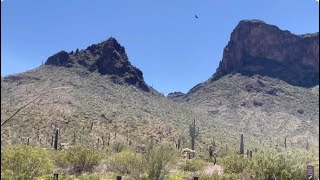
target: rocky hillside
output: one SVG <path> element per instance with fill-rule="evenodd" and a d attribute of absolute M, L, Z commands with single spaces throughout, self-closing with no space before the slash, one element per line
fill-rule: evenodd
<path fill-rule="evenodd" d="M 240 132 L 251 134 L 256 137 L 264 137 L 270 140 L 281 137 L 288 137 L 293 144 L 297 143 L 302 146 L 306 146 L 306 141 L 311 141 L 315 144 L 319 145 L 319 111 L 318 107 L 319 103 L 319 34 L 295 35 L 287 31 L 282 31 L 278 27 L 267 24 L 261 21 L 252 21 L 246 20 L 240 22 L 231 35 L 230 41 L 224 50 L 222 60 L 216 72 L 211 78 L 204 82 L 197 85 L 193 88 L 184 96 L 179 96 L 179 100 L 183 105 L 191 107 L 196 112 L 209 115 L 214 119 L 218 119 L 223 122 L 231 129 L 236 129 Z"/>
<path fill-rule="evenodd" d="M 290 146 L 305 147 L 307 138 L 310 144 L 318 146 L 319 142 L 319 85 L 319 47 L 318 34 L 298 36 L 259 21 L 241 21 L 232 34 L 217 72 L 208 80 L 191 89 L 187 94 L 177 92 L 171 94 L 166 98 L 145 83 L 143 79 L 143 73 L 131 64 L 124 48 L 113 38 L 98 44 L 92 45 L 85 49 L 69 53 L 62 51 L 48 58 L 45 65 L 24 73 L 8 76 L 1 79 L 1 139 L 2 145 L 22 144 L 29 138 L 30 144 L 50 147 L 51 138 L 56 128 L 60 129 L 61 143 L 75 144 L 79 143 L 96 145 L 110 139 L 110 143 L 114 145 L 120 142 L 125 144 L 140 145 L 149 142 L 166 142 L 175 143 L 180 137 L 183 147 L 189 146 L 189 136 L 188 127 L 190 122 L 195 118 L 201 134 L 197 137 L 197 151 L 203 151 L 214 138 L 221 147 L 228 143 L 229 149 L 238 150 L 239 134 L 245 133 L 246 148 L 252 148 L 264 145 L 272 146 L 280 144 L 286 136 Z"/>
<path fill-rule="evenodd" d="M 33 70 L 18 74 L 5 77 L 1 80 L 1 137 L 2 145 L 26 144 L 28 137 L 32 145 L 50 146 L 51 138 L 56 128 L 60 129 L 60 143 L 74 144 L 79 143 L 96 145 L 99 141 L 102 145 L 102 139 L 106 142 L 110 135 L 110 141 L 111 145 L 121 142 L 126 144 L 130 142 L 133 146 L 145 144 L 152 141 L 157 142 L 167 142 L 174 143 L 181 137 L 183 147 L 188 147 L 188 127 L 192 120 L 196 120 L 202 134 L 197 138 L 201 142 L 196 145 L 205 147 L 211 141 L 213 136 L 221 137 L 216 139 L 226 142 L 226 138 L 231 136 L 221 136 L 226 133 L 216 120 L 210 120 L 209 116 L 193 113 L 191 109 L 171 101 L 150 87 L 144 82 L 142 72 L 131 65 L 123 48 L 113 37 L 99 44 L 90 46 L 86 49 L 69 53 L 62 51 L 48 58 L 44 65 Z M 220 130 L 212 133 L 210 129 L 214 126 Z M 228 132 L 228 134 L 237 132 Z"/>

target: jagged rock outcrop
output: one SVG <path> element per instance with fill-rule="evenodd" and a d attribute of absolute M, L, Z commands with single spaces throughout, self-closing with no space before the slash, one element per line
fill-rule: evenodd
<path fill-rule="evenodd" d="M 107 40 L 101 43 L 92 45 L 84 50 L 68 53 L 64 51 L 60 51 L 60 52 L 48 58 L 45 65 L 50 65 L 66 67 L 68 68 L 73 67 L 80 67 L 85 68 L 91 72 L 98 72 L 102 75 L 110 75 L 114 76 L 112 81 L 119 83 L 124 82 L 137 87 L 144 91 L 148 91 L 150 90 L 144 81 L 143 77 L 143 73 L 137 68 L 132 65 L 129 61 L 124 47 L 119 44 L 116 39 L 111 37 Z"/>
<path fill-rule="evenodd" d="M 174 93 L 169 93 L 167 96 L 167 98 L 172 100 L 175 101 L 180 101 L 184 98 L 185 94 L 181 92 L 172 92 Z"/>
<path fill-rule="evenodd" d="M 319 33 L 302 35 L 294 35 L 288 31 L 284 31 L 275 26 L 267 24 L 261 21 L 255 20 L 244 20 L 239 23 L 232 33 L 230 40 L 223 53 L 223 57 L 215 74 L 213 75 L 212 80 L 216 80 L 227 74 L 234 73 L 239 73 L 250 76 L 256 74 L 281 79 L 292 85 L 307 87 L 311 87 L 319 84 Z"/>

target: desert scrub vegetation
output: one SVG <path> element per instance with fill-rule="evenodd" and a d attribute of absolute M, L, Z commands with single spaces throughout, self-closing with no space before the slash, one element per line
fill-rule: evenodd
<path fill-rule="evenodd" d="M 201 175 L 200 174 L 199 179 L 204 180 L 237 180 L 242 178 L 241 174 L 233 173 L 228 173 L 230 174 L 225 174 L 222 176 L 216 175 L 218 174 L 208 175 Z"/>
<path fill-rule="evenodd" d="M 315 178 L 317 179 L 319 176 L 319 169 L 318 156 L 316 150 L 308 151 L 300 149 L 291 149 L 293 150 L 279 152 L 275 150 L 268 150 L 264 152 L 255 153 L 251 160 L 244 156 L 237 154 L 231 154 L 225 157 L 221 160 L 224 167 L 224 174 L 240 174 L 245 172 L 249 173 L 250 179 L 268 179 L 273 176 L 280 180 L 293 179 L 305 179 L 306 175 L 306 168 L 309 163 L 315 166 Z"/>
<path fill-rule="evenodd" d="M 26 146 L 21 147 L 1 148 L 1 179 L 6 180 L 14 179 L 19 180 L 31 180 L 43 175 L 50 174 L 54 171 L 54 165 L 51 154 L 46 150 L 36 147 Z"/>
<path fill-rule="evenodd" d="M 188 171 L 192 172 L 199 171 L 203 170 L 203 169 L 207 164 L 208 163 L 200 159 L 190 159 L 189 161 L 189 159 L 184 162 L 184 163 L 180 165 L 180 168 L 184 171 Z"/>
<path fill-rule="evenodd" d="M 75 146 L 68 149 L 58 152 L 57 153 L 55 157 L 56 157 L 56 165 L 61 167 L 64 168 L 68 168 L 70 169 L 72 173 L 79 174 L 83 172 L 92 172 L 95 166 L 99 165 L 103 157 L 103 153 L 101 150 L 95 149 L 91 147 L 85 146 Z"/>
<path fill-rule="evenodd" d="M 136 153 L 128 150 L 113 154 L 109 159 L 108 163 L 112 170 L 122 175 L 129 174 L 136 179 L 138 179 L 141 177 L 140 173 L 141 173 L 145 170 L 144 165 L 144 160 L 141 154 Z"/>
<path fill-rule="evenodd" d="M 176 163 L 177 152 L 170 146 L 166 145 L 158 145 L 149 148 L 145 154 L 141 154 L 129 151 L 125 151 L 115 154 L 110 158 L 109 163 L 114 169 L 114 170 L 120 174 L 129 174 L 135 179 L 146 179 L 163 180 L 168 173 L 169 168 Z"/>

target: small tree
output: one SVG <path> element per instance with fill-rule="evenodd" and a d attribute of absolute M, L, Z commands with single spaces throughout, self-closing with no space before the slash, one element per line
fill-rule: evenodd
<path fill-rule="evenodd" d="M 147 173 L 149 177 L 149 179 L 160 180 L 164 179 L 164 178 L 167 173 L 167 168 L 175 162 L 176 158 L 176 152 L 172 147 L 164 145 L 158 145 L 160 146 L 155 146 L 151 149 L 148 150 L 144 156 L 146 163 L 147 169 Z"/>

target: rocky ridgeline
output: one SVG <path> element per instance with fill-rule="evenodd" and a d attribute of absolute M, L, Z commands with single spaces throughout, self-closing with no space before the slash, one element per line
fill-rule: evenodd
<path fill-rule="evenodd" d="M 74 67 L 86 68 L 89 72 L 97 72 L 102 75 L 113 75 L 113 82 L 120 83 L 124 82 L 135 86 L 144 91 L 150 91 L 149 87 L 145 84 L 143 77 L 143 73 L 137 68 L 131 65 L 129 61 L 124 47 L 119 44 L 115 38 L 110 38 L 102 43 L 90 45 L 87 49 L 79 51 L 80 50 L 73 51 L 69 53 L 62 51 L 48 58 L 44 65 L 60 66 L 69 68 Z"/>

